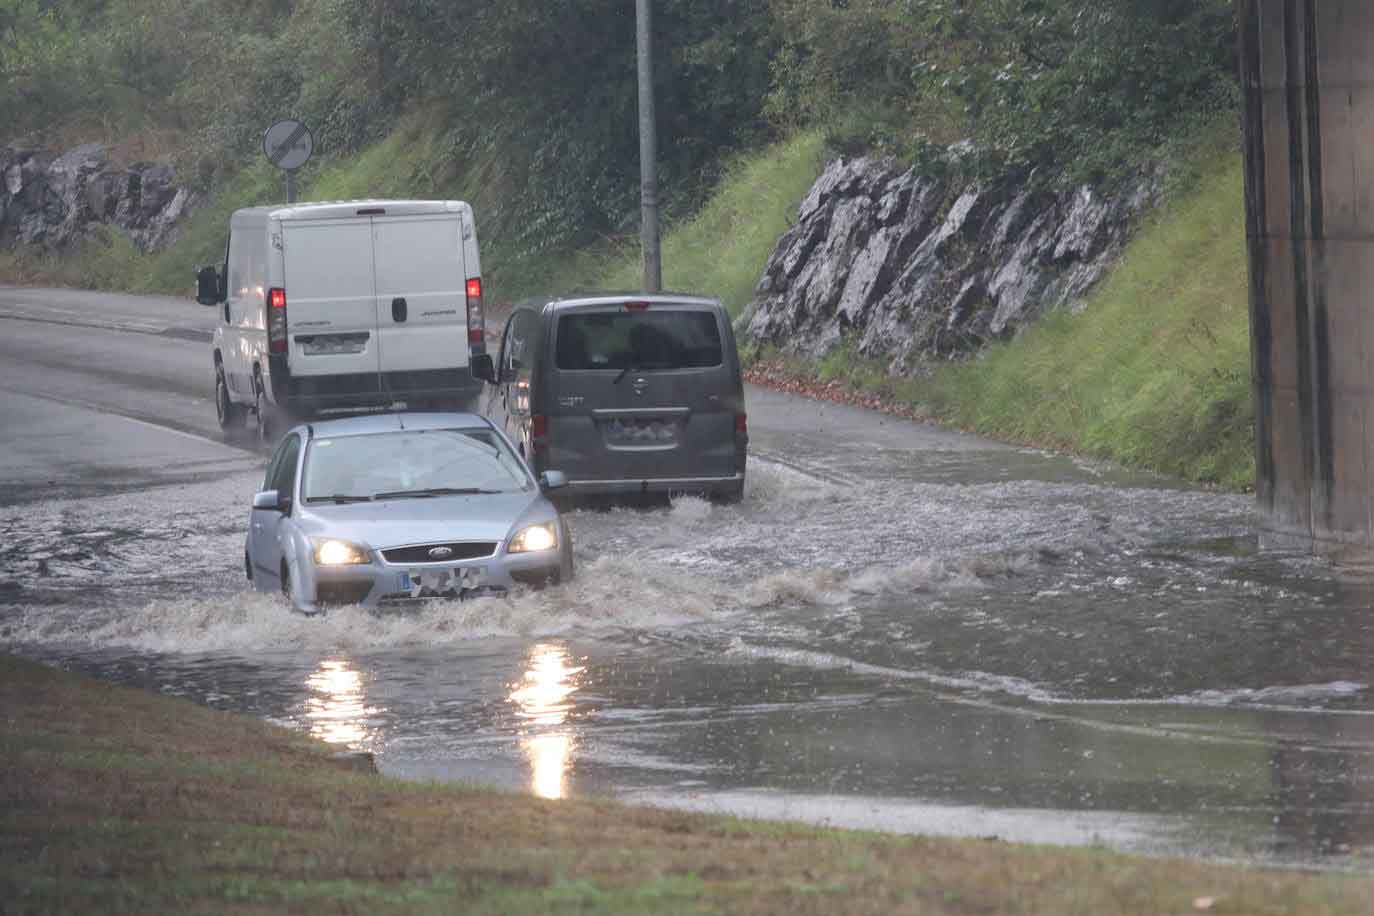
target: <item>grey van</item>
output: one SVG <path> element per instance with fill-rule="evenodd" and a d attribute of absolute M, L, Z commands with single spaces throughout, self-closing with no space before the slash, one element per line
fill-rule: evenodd
<path fill-rule="evenodd" d="M 566 474 L 568 494 L 613 495 L 697 493 L 736 502 L 743 493 L 748 437 L 739 356 L 728 315 L 717 299 L 675 294 L 608 293 L 529 301 L 516 306 L 505 326 L 497 359 L 474 357 L 473 373 L 489 383 L 481 398 L 481 411 L 512 438 L 537 474 L 555 468 Z"/>

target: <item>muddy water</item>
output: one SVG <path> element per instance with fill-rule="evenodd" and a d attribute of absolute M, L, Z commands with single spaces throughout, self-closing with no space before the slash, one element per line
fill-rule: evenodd
<path fill-rule="evenodd" d="M 1256 550 L 1248 498 L 1203 493 L 1030 452 L 992 448 L 949 436 L 916 442 L 897 430 L 848 448 L 843 422 L 830 422 L 827 437 L 782 425 L 760 432 L 745 502 L 727 508 L 688 498 L 662 508 L 572 512 L 579 578 L 564 588 L 388 615 L 343 608 L 317 620 L 290 615 L 276 598 L 245 592 L 241 578 L 242 522 L 256 476 L 0 510 L 0 646 L 50 662 L 271 719 L 377 755 L 382 770 L 404 776 L 489 782 L 554 797 L 593 792 L 686 807 L 886 829 L 1101 845 L 1140 851 L 1374 870 L 1374 584 L 1313 562 Z"/>

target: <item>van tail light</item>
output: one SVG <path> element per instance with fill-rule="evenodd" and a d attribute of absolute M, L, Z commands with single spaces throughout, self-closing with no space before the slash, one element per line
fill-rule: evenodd
<path fill-rule="evenodd" d="M 624 309 L 628 311 L 645 311 L 649 309 L 650 304 L 646 301 L 628 301 L 624 303 Z"/>
<path fill-rule="evenodd" d="M 747 416 L 746 412 L 741 411 L 736 413 L 735 418 L 735 433 L 741 435 L 747 435 L 748 431 Z"/>
<path fill-rule="evenodd" d="M 468 338 L 471 353 L 475 354 L 485 352 L 485 330 L 483 301 L 482 282 L 480 277 L 473 277 L 466 280 L 466 299 Z"/>
<path fill-rule="evenodd" d="M 286 295 L 283 288 L 270 288 L 267 295 L 268 305 L 267 328 L 270 353 L 287 353 L 287 308 Z"/>
<path fill-rule="evenodd" d="M 549 445 L 548 432 L 548 419 L 546 415 L 532 415 L 530 425 L 530 434 L 532 449 L 537 452 L 547 450 Z"/>

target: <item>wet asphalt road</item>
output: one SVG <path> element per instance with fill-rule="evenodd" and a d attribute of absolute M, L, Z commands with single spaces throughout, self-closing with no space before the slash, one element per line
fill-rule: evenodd
<path fill-rule="evenodd" d="M 176 300 L 0 288 L 0 649 L 271 719 L 377 755 L 383 771 L 411 777 L 482 781 L 555 797 L 594 792 L 662 804 L 884 829 L 1077 844 L 1168 854 L 1374 870 L 1374 582 L 1297 557 L 1259 552 L 1248 498 L 1210 493 L 845 408 L 750 389 L 751 467 L 746 501 L 733 508 L 684 499 L 667 508 L 572 513 L 580 579 L 546 592 L 378 616 L 347 609 L 318 620 L 292 616 L 274 598 L 246 593 L 238 565 L 246 507 L 261 474 L 262 454 L 217 441 L 205 339 L 214 311 Z"/>

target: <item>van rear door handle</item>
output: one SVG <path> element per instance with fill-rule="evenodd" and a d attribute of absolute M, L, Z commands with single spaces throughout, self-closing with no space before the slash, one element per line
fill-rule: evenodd
<path fill-rule="evenodd" d="M 407 319 L 407 303 L 404 298 L 398 297 L 392 300 L 391 307 L 393 320 L 398 323 L 404 323 Z"/>

